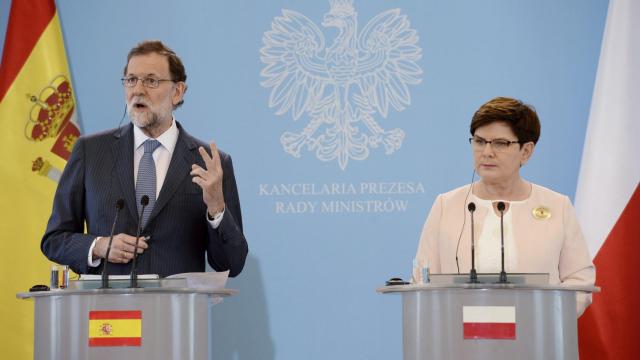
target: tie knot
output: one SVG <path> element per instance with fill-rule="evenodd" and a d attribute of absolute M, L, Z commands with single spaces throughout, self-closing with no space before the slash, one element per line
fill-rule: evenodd
<path fill-rule="evenodd" d="M 144 152 L 147 153 L 153 153 L 155 150 L 160 144 L 160 142 L 154 139 L 148 139 L 143 143 L 144 147 Z"/>

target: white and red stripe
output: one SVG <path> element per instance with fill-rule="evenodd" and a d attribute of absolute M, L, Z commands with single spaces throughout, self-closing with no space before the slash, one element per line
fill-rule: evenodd
<path fill-rule="evenodd" d="M 463 335 L 464 339 L 505 339 L 512 340 L 516 339 L 516 310 L 515 306 L 463 306 Z"/>
<path fill-rule="evenodd" d="M 602 293 L 594 294 L 593 303 L 579 320 L 580 359 L 635 359 L 640 353 L 640 343 L 637 339 L 637 325 L 640 321 L 640 289 L 637 285 L 637 267 L 640 248 L 640 113 L 640 34 L 640 2 L 631 0 L 611 0 L 609 7 L 584 148 L 576 198 L 576 210 L 596 267 L 596 285 L 602 287 Z"/>

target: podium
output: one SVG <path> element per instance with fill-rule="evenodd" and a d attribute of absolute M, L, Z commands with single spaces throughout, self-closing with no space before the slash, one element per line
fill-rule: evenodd
<path fill-rule="evenodd" d="M 193 359 L 208 359 L 211 353 L 210 340 L 212 329 L 210 322 L 212 307 L 222 297 L 235 295 L 235 289 L 207 290 L 187 288 L 183 279 L 160 279 L 156 280 L 139 280 L 140 288 L 130 289 L 124 287 L 124 280 L 118 288 L 118 282 L 111 281 L 112 289 L 72 288 L 39 292 L 18 293 L 17 297 L 23 299 L 33 299 L 35 303 L 34 359 L 58 359 L 62 360 L 79 359 L 95 360 L 110 359 L 170 359 L 174 360 Z"/>
<path fill-rule="evenodd" d="M 480 283 L 470 284 L 453 282 L 448 284 L 392 285 L 376 289 L 381 294 L 400 294 L 402 298 L 403 338 L 403 360 L 458 359 L 493 360 L 511 359 L 578 360 L 576 292 L 596 292 L 599 288 L 588 286 L 575 286 Z"/>

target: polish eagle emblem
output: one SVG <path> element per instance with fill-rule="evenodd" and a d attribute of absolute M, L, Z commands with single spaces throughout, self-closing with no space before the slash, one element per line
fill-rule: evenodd
<path fill-rule="evenodd" d="M 298 159 L 303 149 L 314 152 L 319 160 L 326 161 L 337 160 L 341 169 L 345 170 L 350 159 L 363 160 L 369 156 L 370 149 L 384 146 L 385 154 L 391 154 L 400 148 L 405 136 L 404 130 L 397 128 L 386 130 L 379 125 L 376 119 L 377 115 L 387 118 L 391 107 L 397 111 L 403 111 L 411 102 L 409 86 L 419 84 L 423 72 L 418 63 L 422 55 L 416 30 L 412 29 L 407 16 L 402 14 L 400 9 L 387 10 L 374 17 L 360 30 L 353 0 L 330 0 L 330 11 L 324 15 L 321 26 L 337 28 L 337 34 L 330 46 L 326 47 L 323 32 L 314 22 L 299 12 L 283 9 L 282 16 L 275 17 L 269 30 L 263 34 L 263 46 L 260 51 L 261 60 L 266 66 L 261 70 L 262 86 L 271 89 L 268 104 L 280 116 L 290 112 L 295 121 L 306 115 L 310 121 L 300 132 L 284 132 L 280 139 L 285 151 Z"/>

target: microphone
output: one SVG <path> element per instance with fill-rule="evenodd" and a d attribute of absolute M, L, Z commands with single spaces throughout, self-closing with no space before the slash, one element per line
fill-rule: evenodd
<path fill-rule="evenodd" d="M 142 206 L 141 208 L 136 234 L 136 240 L 135 244 L 134 251 L 132 266 L 130 277 L 130 288 L 137 288 L 137 255 L 138 245 L 141 229 L 143 216 L 145 209 L 149 202 L 149 197 L 146 195 L 142 195 L 140 202 Z"/>
<path fill-rule="evenodd" d="M 476 210 L 476 206 L 474 202 L 470 202 L 467 208 L 470 213 L 471 221 L 471 268 L 469 276 L 469 283 L 478 283 L 477 272 L 475 266 L 475 252 L 474 229 L 474 211 Z"/>
<path fill-rule="evenodd" d="M 124 205 L 124 200 L 119 198 L 116 202 L 116 212 L 112 226 L 104 263 L 102 274 L 102 284 L 101 289 L 109 288 L 108 281 L 108 270 L 107 272 L 108 261 L 111 249 L 115 228 L 120 212 Z"/>
<path fill-rule="evenodd" d="M 501 201 L 497 203 L 497 208 L 500 213 L 500 225 L 501 247 L 501 270 L 500 274 L 499 283 L 508 283 L 507 279 L 507 275 L 505 271 L 505 266 L 504 261 L 505 263 L 504 248 L 504 238 L 503 219 L 505 207 L 505 203 Z"/>

